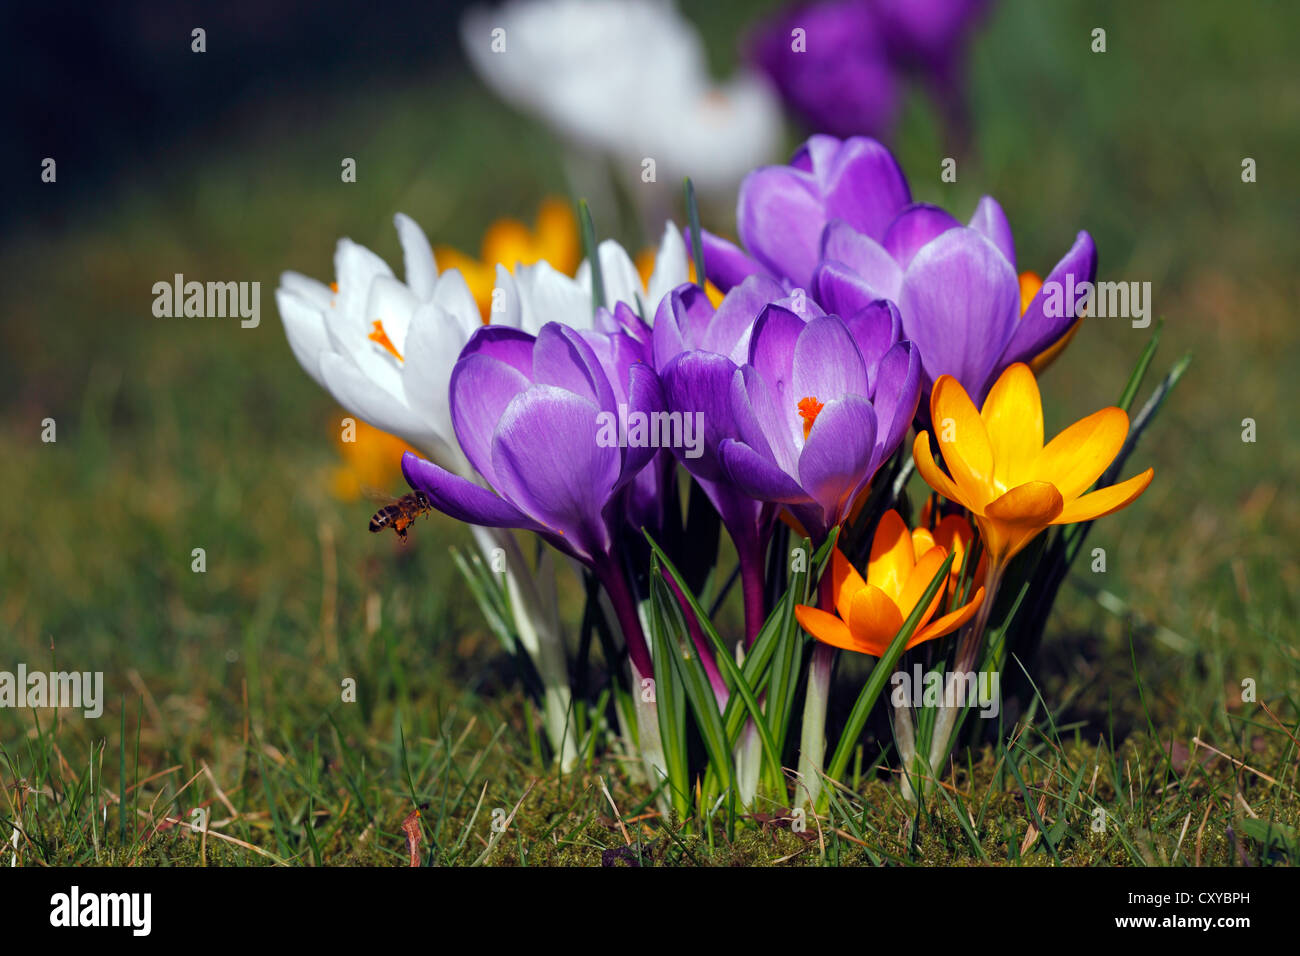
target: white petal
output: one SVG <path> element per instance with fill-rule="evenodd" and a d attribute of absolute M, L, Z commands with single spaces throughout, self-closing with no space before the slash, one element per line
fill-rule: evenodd
<path fill-rule="evenodd" d="M 494 303 L 500 301 L 503 312 L 491 314 L 491 324 L 520 328 L 526 328 L 523 297 L 514 275 L 502 265 L 498 264 L 496 268 L 496 280 L 494 284 Z M 526 271 L 530 267 L 524 267 Z"/>
<path fill-rule="evenodd" d="M 664 233 L 656 257 L 654 269 L 647 289 L 646 320 L 651 323 L 662 299 L 675 288 L 688 281 L 689 273 L 686 245 L 680 232 L 673 222 L 666 222 Z"/>
<path fill-rule="evenodd" d="M 402 352 L 408 326 L 419 301 L 408 287 L 392 276 L 378 276 L 372 281 L 369 294 L 366 300 L 365 315 L 368 335 L 374 321 L 382 322 L 384 331 L 398 351 Z"/>
<path fill-rule="evenodd" d="M 282 287 L 276 291 L 276 301 L 291 349 L 300 364 L 319 385 L 324 385 L 319 369 L 320 354 L 328 349 L 329 341 L 323 317 L 319 309 L 312 306 L 303 296 Z"/>
<path fill-rule="evenodd" d="M 334 299 L 339 322 L 352 326 L 364 336 L 370 329 L 365 313 L 372 281 L 379 276 L 392 277 L 393 273 L 387 264 L 376 254 L 347 238 L 339 239 L 335 256 L 336 281 L 339 290 Z"/>
<path fill-rule="evenodd" d="M 435 436 L 433 427 L 406 404 L 403 398 L 386 388 L 379 386 L 348 357 L 327 350 L 320 357 L 320 370 L 324 384 L 338 402 L 350 412 L 373 426 L 419 446 L 431 444 Z"/>
<path fill-rule="evenodd" d="M 403 252 L 406 284 L 420 301 L 427 301 L 431 298 L 438 275 L 436 263 L 431 247 L 425 234 L 418 224 L 404 214 L 398 213 L 395 217 L 395 222 Z"/>
<path fill-rule="evenodd" d="M 407 338 L 402 380 L 406 402 L 409 407 L 419 410 L 429 420 L 436 436 L 461 459 L 456 465 L 461 465 L 464 457 L 455 438 L 449 404 L 449 382 L 452 370 L 468 337 L 455 317 L 432 303 L 421 306 L 415 311 Z M 452 471 L 451 465 L 439 462 Z"/>
<path fill-rule="evenodd" d="M 439 277 L 431 301 L 450 315 L 467 335 L 482 324 L 481 316 L 476 302 L 462 274 L 457 269 L 449 269 Z"/>
<path fill-rule="evenodd" d="M 516 271 L 517 284 L 521 294 L 522 316 L 522 329 L 536 335 L 542 325 L 552 321 L 562 323 L 577 329 L 589 329 L 592 324 L 592 303 L 588 284 L 584 285 L 561 273 L 543 261 L 530 266 L 522 267 Z"/>
<path fill-rule="evenodd" d="M 634 311 L 638 311 L 644 300 L 645 292 L 638 272 L 631 258 L 621 245 L 613 240 L 605 240 L 599 244 L 598 251 L 601 265 L 606 305 L 612 311 L 617 302 L 623 302 L 629 305 Z"/>
<path fill-rule="evenodd" d="M 325 284 L 317 280 L 292 271 L 285 271 L 281 276 L 280 287 L 299 296 L 314 307 L 322 310 L 329 307 L 334 297 L 333 291 Z"/>

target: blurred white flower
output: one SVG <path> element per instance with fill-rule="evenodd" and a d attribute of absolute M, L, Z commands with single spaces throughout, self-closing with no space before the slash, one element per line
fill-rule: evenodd
<path fill-rule="evenodd" d="M 644 158 L 655 159 L 657 180 L 676 183 L 689 174 L 702 192 L 725 192 L 733 189 L 745 173 L 771 159 L 781 140 L 780 111 L 777 99 L 764 80 L 748 72 L 720 85 L 710 77 L 700 35 L 667 0 L 511 0 L 498 8 L 471 8 L 462 21 L 462 41 L 468 56 L 484 81 L 501 97 L 522 110 L 537 115 L 565 139 L 584 150 L 614 157 L 628 176 L 640 176 Z"/>

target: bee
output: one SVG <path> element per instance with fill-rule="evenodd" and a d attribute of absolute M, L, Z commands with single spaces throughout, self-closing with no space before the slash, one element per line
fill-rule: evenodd
<path fill-rule="evenodd" d="M 403 543 L 407 542 L 408 531 L 416 518 L 431 511 L 433 506 L 423 491 L 415 491 L 400 498 L 378 510 L 370 519 L 369 530 L 374 534 L 391 527 Z"/>

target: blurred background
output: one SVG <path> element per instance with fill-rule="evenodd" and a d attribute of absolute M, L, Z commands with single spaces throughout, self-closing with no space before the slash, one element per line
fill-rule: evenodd
<path fill-rule="evenodd" d="M 367 486 L 403 493 L 395 471 L 340 480 L 339 408 L 296 364 L 272 296 L 286 268 L 330 281 L 335 242 L 347 235 L 401 268 L 393 213 L 410 214 L 434 242 L 477 255 L 485 230 L 503 216 L 532 223 L 544 196 L 573 198 L 563 143 L 548 127 L 496 98 L 466 61 L 458 31 L 463 4 L 313 2 L 192 4 L 134 2 L 5 6 L 0 34 L 8 80 L 0 266 L 6 283 L 0 351 L 0 670 L 18 662 L 105 672 L 108 706 L 99 723 L 61 714 L 67 752 L 117 732 L 123 701 L 140 730 L 142 770 L 205 760 L 221 775 L 246 759 L 249 733 L 284 755 L 325 733 L 343 675 L 366 686 L 358 707 L 330 718 L 334 731 L 392 758 L 400 713 L 406 739 L 441 736 L 451 718 L 524 740 L 518 683 L 460 582 L 446 548 L 469 542 L 463 529 L 437 518 L 420 522 L 408 547 L 368 532 Z M 1049 699 L 1092 729 L 1140 724 L 1129 638 L 1151 709 L 1164 728 L 1215 723 L 1245 676 L 1258 680 L 1262 698 L 1297 700 L 1300 506 L 1294 493 L 1300 450 L 1296 412 L 1300 105 L 1294 50 L 1300 7 L 1261 0 L 1133 3 L 998 0 L 970 28 L 962 88 L 971 126 L 955 184 L 939 179 L 952 137 L 924 84 L 904 83 L 890 137 L 916 196 L 968 218 L 981 194 L 997 196 L 1014 226 L 1020 267 L 1046 273 L 1083 228 L 1098 242 L 1101 280 L 1149 281 L 1164 330 L 1156 374 L 1190 351 L 1194 363 L 1127 469 L 1155 466 L 1155 484 L 1134 507 L 1094 527 L 1089 546 L 1108 550 L 1104 576 L 1079 563 L 1063 592 L 1039 662 Z M 1043 380 L 1049 433 L 1116 399 L 1151 331 L 1108 319 L 1089 322 Z M 261 326 L 243 330 L 235 319 L 154 318 L 152 285 L 178 273 L 189 279 L 261 282 Z M 780 4 L 732 1 L 680 5 L 700 33 L 714 77 L 732 76 L 751 25 Z M 639 253 L 657 233 L 623 209 L 595 206 L 597 229 Z M 31 711 L 0 710 L 0 739 L 12 759 L 34 732 Z M 734 236 L 733 199 L 707 201 L 704 226 Z M 788 115 L 769 161 L 782 161 L 809 130 Z M 341 158 L 356 158 L 356 183 L 340 182 Z M 57 182 L 41 182 L 42 158 L 57 159 Z M 192 28 L 205 28 L 207 53 L 191 53 Z M 1257 161 L 1257 183 L 1242 183 L 1243 158 Z M 191 571 L 192 548 L 206 549 L 206 572 Z M 1090 51 L 1095 27 L 1107 32 L 1106 53 Z M 41 442 L 45 418 L 56 420 L 57 442 Z M 1257 441 L 1242 442 L 1244 418 L 1255 420 Z"/>

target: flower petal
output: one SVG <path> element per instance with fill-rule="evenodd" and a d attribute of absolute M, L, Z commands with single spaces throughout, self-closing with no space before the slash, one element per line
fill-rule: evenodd
<path fill-rule="evenodd" d="M 725 293 L 750 275 L 767 272 L 753 258 L 745 254 L 739 247 L 728 241 L 705 230 L 701 230 L 701 242 L 707 279 Z"/>
<path fill-rule="evenodd" d="M 913 444 L 913 455 L 917 470 L 928 485 L 941 495 L 951 501 L 958 502 L 970 508 L 964 494 L 946 473 L 937 464 L 930 449 L 930 432 L 922 431 L 917 434 Z"/>
<path fill-rule="evenodd" d="M 918 251 L 929 242 L 948 230 L 961 227 L 961 223 L 948 212 L 937 206 L 925 203 L 914 203 L 901 212 L 890 225 L 881 243 L 901 269 L 906 269 Z"/>
<path fill-rule="evenodd" d="M 926 641 L 942 637 L 959 629 L 971 620 L 982 604 L 985 596 L 985 589 L 981 585 L 967 604 L 936 619 L 916 631 L 907 644 L 908 649 Z"/>
<path fill-rule="evenodd" d="M 1082 312 L 1084 295 L 1079 290 L 1080 286 L 1095 279 L 1097 267 L 1097 252 L 1091 236 L 1085 231 L 1080 231 L 1072 247 L 1053 269 L 1021 317 L 1002 355 L 1002 363 L 1028 361 L 1047 349 L 1068 332 Z M 1073 302 L 1065 301 L 1071 279 L 1075 293 Z"/>
<path fill-rule="evenodd" d="M 1129 419 L 1124 411 L 1115 406 L 1100 410 L 1074 423 L 1059 434 L 1037 454 L 1029 469 L 1029 478 L 1051 482 L 1068 502 L 1075 499 L 1090 487 L 1112 462 L 1121 449 L 1129 430 Z"/>
<path fill-rule="evenodd" d="M 996 494 L 992 485 L 993 471 L 992 450 L 984 423 L 966 391 L 955 378 L 944 374 L 935 382 L 931 396 L 931 416 L 943 459 L 953 480 L 963 493 L 963 502 L 973 510 L 980 511 Z"/>
<path fill-rule="evenodd" d="M 1017 268 L 1013 234 L 1005 214 L 999 203 L 992 196 L 984 196 L 980 200 L 968 225 L 985 235 L 1004 254 L 1013 269 Z"/>
<path fill-rule="evenodd" d="M 821 232 L 826 219 L 821 197 L 817 195 L 810 177 L 788 167 L 764 167 L 749 173 L 741 184 L 737 212 L 737 228 L 746 248 L 755 259 L 770 272 L 787 278 L 798 286 L 809 288 L 813 271 L 817 263 Z"/>
<path fill-rule="evenodd" d="M 867 576 L 867 582 L 883 591 L 895 602 L 899 601 L 905 584 L 916 563 L 916 558 L 911 535 L 899 513 L 892 509 L 885 512 L 881 517 L 872 540 Z"/>
<path fill-rule="evenodd" d="M 1154 470 L 1150 467 L 1146 471 L 1123 482 L 1086 494 L 1068 503 L 1051 523 L 1062 524 L 1092 520 L 1118 511 L 1130 504 L 1145 491 L 1153 478 Z"/>
<path fill-rule="evenodd" d="M 868 585 L 844 553 L 837 546 L 832 556 L 832 574 L 833 592 L 837 610 L 841 617 L 847 620 L 851 609 L 853 595 Z"/>
<path fill-rule="evenodd" d="M 795 616 L 802 628 L 815 638 L 827 644 L 844 649 L 857 651 L 858 647 L 852 636 L 848 625 L 839 618 L 819 609 L 804 605 L 795 605 Z"/>
<path fill-rule="evenodd" d="M 416 490 L 423 491 L 438 510 L 460 521 L 486 527 L 505 527 L 540 531 L 544 528 L 532 520 L 509 502 L 490 491 L 410 452 L 405 452 L 402 459 L 402 471 L 409 485 Z"/>
<path fill-rule="evenodd" d="M 1005 489 L 1038 477 L 1048 481 L 1054 479 L 1035 473 L 1034 464 L 1043 449 L 1043 418 L 1040 392 L 1034 375 L 1027 365 L 1016 363 L 1005 370 L 990 390 L 981 410 L 981 417 L 985 425 L 993 457 L 993 483 Z M 1063 496 L 1067 493 L 1057 485 Z"/>
<path fill-rule="evenodd" d="M 403 250 L 406 284 L 420 301 L 431 299 L 438 276 L 438 272 L 432 249 L 424 232 L 415 221 L 403 214 L 397 213 L 394 219 L 400 242 Z"/>
<path fill-rule="evenodd" d="M 885 592 L 871 584 L 854 594 L 849 620 L 849 629 L 859 650 L 876 657 L 882 657 L 902 626 L 904 620 L 899 608 Z"/>
<path fill-rule="evenodd" d="M 474 353 L 463 356 L 455 365 L 449 376 L 450 411 L 457 442 L 470 463 L 493 487 L 497 487 L 493 463 L 493 438 L 502 417 L 514 398 L 528 389 L 533 384 L 515 368 L 486 353 Z"/>
<path fill-rule="evenodd" d="M 841 218 L 861 233 L 879 240 L 892 221 L 912 199 L 905 176 L 889 149 L 876 140 L 866 137 L 853 137 L 844 141 L 829 162 L 814 163 L 813 170 L 819 181 L 825 201 L 825 219 Z"/>
<path fill-rule="evenodd" d="M 798 467 L 799 484 L 821 506 L 827 528 L 846 519 L 854 495 L 871 476 L 870 470 L 875 449 L 876 421 L 874 410 L 867 399 L 858 395 L 849 395 L 827 402 L 817 417 L 799 458 Z"/>
<path fill-rule="evenodd" d="M 780 469 L 772 459 L 761 454 L 748 445 L 732 439 L 725 439 L 718 448 L 723 466 L 732 483 L 750 496 L 759 500 L 790 504 L 806 503 L 809 499 L 808 495 L 792 477 Z"/>

